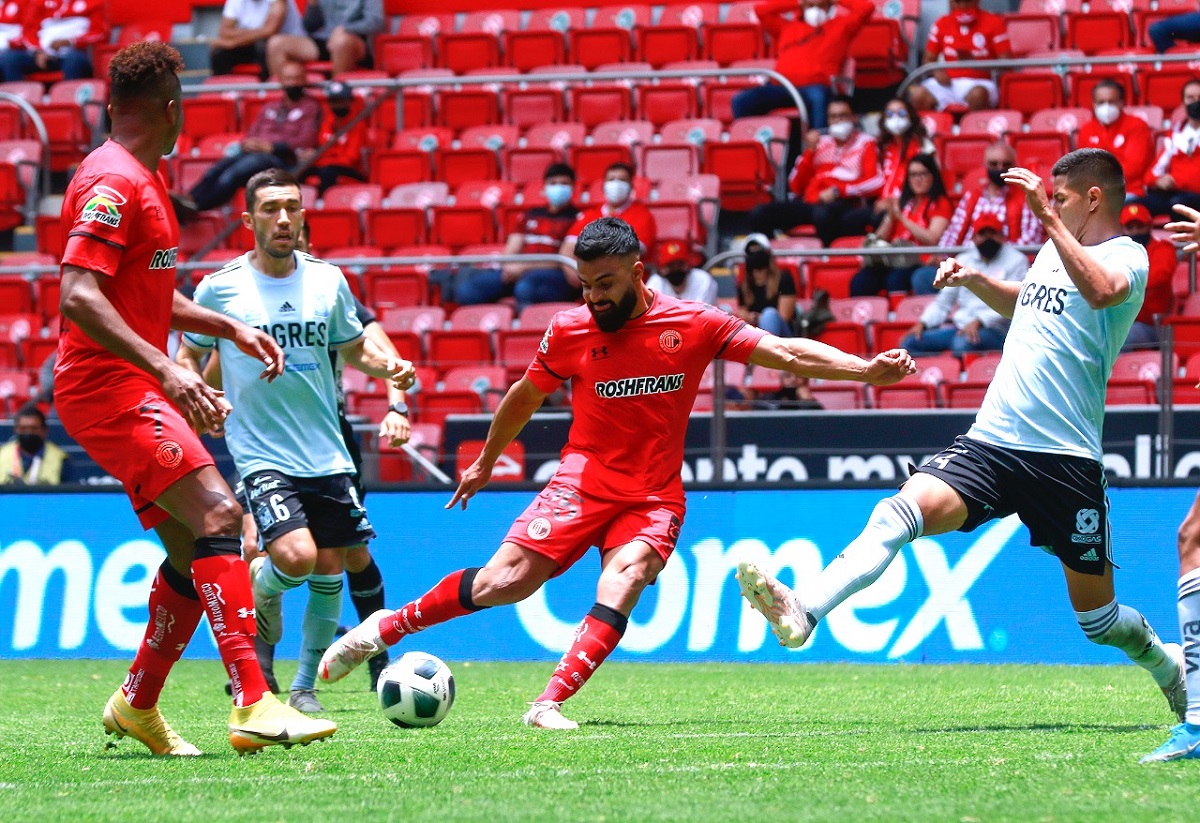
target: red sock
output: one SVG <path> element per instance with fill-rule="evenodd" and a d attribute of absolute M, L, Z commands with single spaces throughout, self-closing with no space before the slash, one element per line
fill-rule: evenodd
<path fill-rule="evenodd" d="M 593 607 L 577 629 L 573 644 L 563 657 L 538 701 L 553 701 L 561 703 L 572 696 L 582 687 L 621 640 L 627 625 L 627 618 L 615 610 L 597 603 Z"/>
<path fill-rule="evenodd" d="M 193 581 L 201 602 L 209 618 L 222 660 L 230 676 L 235 706 L 242 707 L 256 703 L 268 690 L 255 654 L 254 641 L 256 629 L 253 599 L 247 565 L 240 555 L 222 553 L 197 558 L 192 562 Z"/>
<path fill-rule="evenodd" d="M 479 568 L 469 568 L 454 572 L 444 578 L 425 594 L 384 618 L 380 623 L 380 633 L 382 641 L 390 646 L 399 642 L 401 637 L 482 609 L 471 601 L 471 587 Z"/>
<path fill-rule="evenodd" d="M 148 603 L 150 615 L 146 631 L 122 689 L 131 707 L 142 710 L 151 708 L 156 704 L 168 674 L 190 640 L 205 610 L 195 595 L 191 582 L 173 569 L 165 560 L 152 585 Z"/>

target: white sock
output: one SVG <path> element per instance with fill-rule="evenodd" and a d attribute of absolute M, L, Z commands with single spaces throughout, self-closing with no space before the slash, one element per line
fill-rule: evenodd
<path fill-rule="evenodd" d="M 1111 603 L 1098 609 L 1082 612 L 1075 612 L 1078 623 L 1089 639 L 1098 644 L 1111 646 L 1121 649 L 1135 663 L 1148 671 L 1160 688 L 1170 686 L 1177 673 L 1175 662 L 1166 651 L 1162 642 L 1143 616 L 1136 609 L 1121 605 L 1114 599 Z"/>
<path fill-rule="evenodd" d="M 1200 725 L 1200 666 L 1194 664 L 1200 652 L 1200 568 L 1183 575 L 1178 582 L 1178 611 L 1182 642 L 1186 661 L 1186 676 L 1188 696 L 1188 705 L 1185 721 L 1192 725 Z"/>
<path fill-rule="evenodd" d="M 268 596 L 272 596 L 300 586 L 304 583 L 308 576 L 294 577 L 287 575 L 274 566 L 269 555 L 260 568 L 257 576 L 254 581 L 254 585 L 259 591 Z"/>
<path fill-rule="evenodd" d="M 901 548 L 921 535 L 923 528 L 923 517 L 919 505 L 902 491 L 879 502 L 873 511 L 867 525 L 857 538 L 822 571 L 811 589 L 802 598 L 814 625 L 835 607 L 851 595 L 867 587 L 879 577 Z"/>
<path fill-rule="evenodd" d="M 342 575 L 325 575 L 313 574 L 308 577 L 309 595 L 308 603 L 302 623 L 299 666 L 291 686 L 292 690 L 313 688 L 320 659 L 333 640 L 336 633 L 342 600 L 343 580 Z"/>

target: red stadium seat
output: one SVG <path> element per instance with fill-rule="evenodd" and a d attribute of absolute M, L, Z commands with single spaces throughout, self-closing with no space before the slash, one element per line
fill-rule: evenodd
<path fill-rule="evenodd" d="M 610 6 L 597 9 L 589 27 L 573 28 L 568 32 L 570 58 L 572 62 L 593 70 L 606 63 L 630 61 L 633 52 L 631 32 L 636 26 L 647 26 L 651 23 L 650 6 L 635 5 L 631 6 Z"/>
<path fill-rule="evenodd" d="M 1057 49 L 1061 41 L 1060 22 L 1059 16 L 1046 14 L 1008 14 L 1003 17 L 1014 57 L 1023 57 L 1035 52 Z"/>
<path fill-rule="evenodd" d="M 1080 126 L 1093 118 L 1092 108 L 1068 107 L 1066 108 L 1047 108 L 1032 114 L 1028 124 L 1031 132 L 1045 133 L 1056 132 L 1073 136 L 1077 133 Z"/>
<path fill-rule="evenodd" d="M 434 66 L 433 53 L 433 38 L 424 34 L 380 34 L 375 38 L 373 56 L 375 66 L 391 76 L 397 76 L 407 70 L 430 68 Z"/>
<path fill-rule="evenodd" d="M 854 63 L 854 82 L 856 87 L 871 89 L 886 88 L 897 84 L 906 76 L 909 48 L 898 20 L 886 18 L 875 17 L 868 20 L 852 41 L 848 56 Z"/>
<path fill-rule="evenodd" d="M 1154 389 L 1151 385 L 1139 380 L 1121 380 L 1113 378 L 1109 381 L 1106 387 L 1105 406 L 1124 405 L 1148 405 L 1156 402 Z"/>
<path fill-rule="evenodd" d="M 437 95 L 437 124 L 458 131 L 476 126 L 501 123 L 498 97 L 494 91 L 481 87 L 465 87 L 459 90 L 442 89 Z"/>
<path fill-rule="evenodd" d="M 1179 105 L 1183 86 L 1187 83 L 1200 77 L 1197 71 L 1177 66 L 1165 65 L 1163 67 L 1139 72 L 1139 82 L 1141 86 L 1141 100 L 1143 104 L 1157 106 L 1169 111 Z M 1155 126 L 1156 131 L 1161 125 L 1161 120 L 1159 126 Z M 1152 67 L 1142 67 L 1147 70 Z"/>
<path fill-rule="evenodd" d="M 426 337 L 426 346 L 429 363 L 443 371 L 453 367 L 492 363 L 492 347 L 489 333 L 479 330 L 431 330 Z"/>
<path fill-rule="evenodd" d="M 565 10 L 536 9 L 532 11 L 524 30 L 505 29 L 501 35 L 504 64 L 520 71 L 528 71 L 534 68 L 566 63 L 566 47 L 565 32 L 571 28 L 585 26 L 585 13 L 583 9 Z"/>
<path fill-rule="evenodd" d="M 861 387 L 855 385 L 847 386 L 832 384 L 810 386 L 810 390 L 814 396 L 825 410 L 855 410 L 863 408 L 863 392 Z"/>
<path fill-rule="evenodd" d="M 980 408 L 990 382 L 965 381 L 960 383 L 947 383 L 942 388 L 945 395 L 946 404 L 947 408 L 956 408 L 975 409 Z"/>
<path fill-rule="evenodd" d="M 330 209 L 341 209 L 359 212 L 381 207 L 383 199 L 383 187 L 376 183 L 353 183 L 330 186 L 324 193 L 321 210 Z"/>
<path fill-rule="evenodd" d="M 590 186 L 595 180 L 602 180 L 606 169 L 614 163 L 632 164 L 632 155 L 628 145 L 612 144 L 570 146 L 567 152 L 568 162 L 576 172 L 578 184 L 583 187 Z"/>
<path fill-rule="evenodd" d="M 763 30 L 753 11 L 753 2 L 733 3 L 729 8 L 724 22 L 705 24 L 702 33 L 702 57 L 718 62 L 721 66 L 727 66 L 738 60 L 759 58 L 765 55 Z"/>
<path fill-rule="evenodd" d="M 1065 18 L 1066 28 L 1066 47 L 1080 50 L 1091 56 L 1104 49 L 1122 48 L 1130 44 L 1131 36 L 1129 12 L 1099 11 L 1093 8 L 1085 13 L 1068 13 Z"/>
<path fill-rule="evenodd" d="M 636 105 L 639 118 L 651 122 L 657 127 L 673 120 L 695 117 L 697 113 L 697 92 L 694 86 L 685 82 L 676 82 L 664 81 L 654 85 L 639 85 L 636 90 Z"/>
<path fill-rule="evenodd" d="M 562 90 L 548 86 L 533 86 L 525 88 L 517 88 L 505 87 L 501 92 L 501 96 L 504 122 L 522 128 L 528 128 L 545 123 L 557 123 L 565 120 L 565 110 Z"/>
<path fill-rule="evenodd" d="M 1063 106 L 1064 102 L 1063 86 L 1061 77 L 1053 71 L 1036 71 L 1014 72 L 1002 74 L 999 81 L 1000 101 L 1001 108 L 1018 110 L 1028 117 L 1040 109 Z"/>
<path fill-rule="evenodd" d="M 591 128 L 605 121 L 630 119 L 632 108 L 629 88 L 618 85 L 598 85 L 594 86 L 574 86 L 570 88 L 570 119 Z"/>
<path fill-rule="evenodd" d="M 831 322 L 826 324 L 821 333 L 816 337 L 819 341 L 840 349 L 846 352 L 862 356 L 866 355 L 868 351 L 865 326 L 851 322 Z"/>
<path fill-rule="evenodd" d="M 469 390 L 460 390 L 424 391 L 420 393 L 415 409 L 417 421 L 423 424 L 442 425 L 446 417 L 452 414 L 478 414 L 483 412 L 482 400 L 478 394 Z"/>
<path fill-rule="evenodd" d="M 464 74 L 474 69 L 500 66 L 500 35 L 504 30 L 519 30 L 520 12 L 515 10 L 494 10 L 471 12 L 466 15 L 459 31 L 440 31 L 437 36 L 437 61 L 439 66 L 450 69 L 457 74 Z"/>
<path fill-rule="evenodd" d="M 949 135 L 938 138 L 935 142 L 938 147 L 938 154 L 942 168 L 957 177 L 962 177 L 983 165 L 983 157 L 987 148 L 995 139 L 989 135 L 977 135 Z"/>
<path fill-rule="evenodd" d="M 427 302 L 428 287 L 426 276 L 417 272 L 374 272 L 368 271 L 365 276 L 367 303 L 376 310 L 397 307 L 408 307 L 421 305 Z"/>
<path fill-rule="evenodd" d="M 704 25 L 718 22 L 719 11 L 716 3 L 671 5 L 663 8 L 657 24 L 653 26 L 639 25 L 635 31 L 638 58 L 660 68 L 671 62 L 694 59 L 699 54 L 699 41 L 698 32 Z"/>
<path fill-rule="evenodd" d="M 430 238 L 432 242 L 454 248 L 481 242 L 488 243 L 495 242 L 497 235 L 496 225 L 492 209 L 479 205 L 441 205 L 430 208 Z"/>
<path fill-rule="evenodd" d="M 550 302 L 552 303 L 532 304 L 524 307 L 520 312 L 517 319 L 517 324 L 522 331 L 542 331 L 547 328 L 554 315 L 561 311 L 565 311 L 578 307 L 579 303 L 567 302 Z"/>
<path fill-rule="evenodd" d="M 514 380 L 520 377 L 537 354 L 538 348 L 545 333 L 545 327 L 501 330 L 497 332 L 497 364 L 504 367 L 510 380 Z"/>
<path fill-rule="evenodd" d="M 935 385 L 925 383 L 914 377 L 907 377 L 896 384 L 888 386 L 873 386 L 868 389 L 873 398 L 872 405 L 878 409 L 920 409 L 937 407 L 937 391 Z"/>
<path fill-rule="evenodd" d="M 1024 117 L 1021 112 L 1014 110 L 990 110 L 970 111 L 963 115 L 960 124 L 960 135 L 985 135 L 997 140 L 1003 136 L 1021 133 Z"/>
<path fill-rule="evenodd" d="M 1079 107 L 1090 107 L 1092 100 L 1092 92 L 1096 84 L 1102 80 L 1111 80 L 1116 82 L 1124 88 L 1126 101 L 1132 101 L 1137 99 L 1132 74 L 1110 69 L 1091 71 L 1067 71 L 1067 81 L 1070 88 L 1069 105 Z"/>

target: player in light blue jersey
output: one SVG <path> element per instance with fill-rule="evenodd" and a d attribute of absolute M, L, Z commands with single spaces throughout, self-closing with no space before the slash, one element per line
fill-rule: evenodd
<path fill-rule="evenodd" d="M 1142 759 L 1142 763 L 1168 760 L 1200 758 L 1200 495 L 1198 495 L 1180 527 L 1177 542 L 1180 564 L 1177 594 L 1177 606 L 1183 647 L 1187 664 L 1187 678 L 1188 697 L 1186 711 L 1181 723 L 1173 729 L 1167 741 L 1156 750 Z M 1165 226 L 1173 234 L 1171 240 L 1187 244 L 1182 249 L 1186 253 L 1196 253 L 1200 248 L 1200 211 L 1181 205 L 1175 205 L 1174 209 L 1182 218 Z"/>
<path fill-rule="evenodd" d="M 864 531 L 800 594 L 750 563 L 740 563 L 737 576 L 744 596 L 766 617 L 782 646 L 799 647 L 806 642 L 819 620 L 849 596 L 874 582 L 904 545 L 920 536 L 972 530 L 990 519 L 1016 514 L 1029 529 L 1031 544 L 1059 557 L 1078 624 L 1092 642 L 1117 647 L 1150 673 L 1180 720 L 1187 705 L 1182 652 L 1177 644 L 1163 644 L 1139 611 L 1118 603 L 1114 590 L 1106 486 L 1100 444 L 1106 384 L 1119 350 L 1142 303 L 1148 271 L 1147 252 L 1122 234 L 1119 217 L 1125 196 L 1125 177 L 1115 156 L 1100 149 L 1080 149 L 1061 158 L 1052 168 L 1053 196 L 1048 198 L 1042 179 L 1028 169 L 1012 168 L 1003 176 L 1008 184 L 1020 188 L 1049 236 L 1024 281 L 998 281 L 951 258 L 940 264 L 935 287 L 965 286 L 1011 322 L 999 367 L 972 429 L 919 468 L 895 495 L 878 503 Z"/>
<path fill-rule="evenodd" d="M 410 387 L 414 373 L 411 363 L 389 356 L 364 335 L 347 282 L 339 269 L 296 250 L 304 218 L 299 185 L 285 170 L 262 171 L 247 183 L 243 223 L 255 233 L 255 249 L 202 281 L 195 294 L 196 303 L 260 328 L 275 338 L 286 354 L 285 372 L 268 393 L 259 390 L 247 379 L 251 366 L 240 352 L 212 338 L 186 334 L 180 356 L 198 372 L 203 354 L 216 346 L 220 355 L 221 383 L 234 410 L 226 420 L 225 435 L 267 555 L 250 564 L 259 632 L 265 642 L 277 644 L 281 631 L 281 592 L 309 583 L 309 603 L 303 622 L 299 667 L 288 703 L 306 713 L 322 710 L 313 692 L 317 661 L 334 636 L 340 611 L 344 555 L 375 536 L 354 483 L 356 470 L 340 428 L 334 350 L 351 366 L 403 389 Z"/>

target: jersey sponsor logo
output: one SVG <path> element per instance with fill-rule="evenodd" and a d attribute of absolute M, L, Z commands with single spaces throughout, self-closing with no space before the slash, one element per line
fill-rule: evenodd
<path fill-rule="evenodd" d="M 548 326 L 544 335 L 539 344 L 538 351 L 542 354 L 547 354 L 552 331 L 552 326 Z"/>
<path fill-rule="evenodd" d="M 682 388 L 685 374 L 680 374 L 634 377 L 615 380 L 598 382 L 595 386 L 595 390 L 598 397 L 609 399 L 676 392 Z"/>
<path fill-rule="evenodd" d="M 1103 535 L 1097 534 L 1101 523 L 1099 510 L 1091 508 L 1079 510 L 1076 515 L 1075 532 L 1071 537 L 1071 543 L 1089 545 L 1103 543 Z M 1083 559 L 1096 559 L 1084 555 Z"/>
<path fill-rule="evenodd" d="M 163 468 L 172 469 L 180 465 L 183 459 L 183 450 L 179 443 L 172 440 L 167 440 L 159 444 L 155 451 L 155 459 Z"/>
<path fill-rule="evenodd" d="M 119 227 L 122 217 L 119 207 L 126 204 L 126 198 L 114 189 L 104 185 L 98 185 L 93 188 L 93 195 L 85 204 L 80 218 L 85 222 L 99 222 L 111 228 Z"/>
<path fill-rule="evenodd" d="M 1064 312 L 1067 293 L 1065 288 L 1050 287 L 1034 282 L 1026 282 L 1022 287 L 1018 300 L 1019 305 L 1026 306 L 1051 314 L 1060 315 Z"/>
<path fill-rule="evenodd" d="M 172 269 L 176 268 L 178 248 L 173 246 L 172 248 L 156 250 L 148 267 L 151 270 L 157 270 Z"/>
<path fill-rule="evenodd" d="M 661 333 L 659 339 L 660 348 L 666 353 L 671 354 L 676 352 L 681 348 L 683 341 L 682 335 L 676 329 L 668 329 Z"/>
<path fill-rule="evenodd" d="M 540 541 L 546 539 L 550 535 L 552 528 L 550 521 L 546 518 L 542 517 L 537 517 L 530 521 L 527 527 L 527 534 L 531 539 Z"/>
<path fill-rule="evenodd" d="M 609 354 L 607 346 L 591 347 L 591 359 L 594 360 L 607 358 Z"/>

